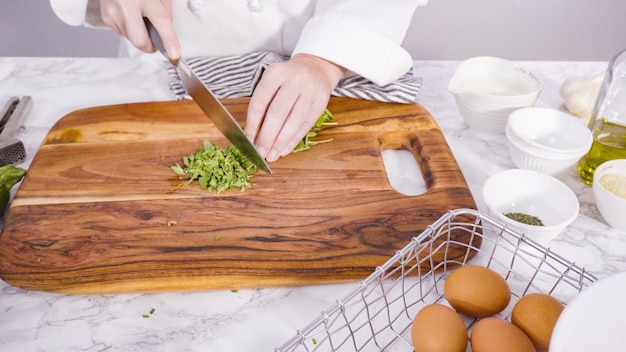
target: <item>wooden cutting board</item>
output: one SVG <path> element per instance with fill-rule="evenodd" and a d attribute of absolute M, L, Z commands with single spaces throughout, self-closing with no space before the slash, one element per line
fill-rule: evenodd
<path fill-rule="evenodd" d="M 259 171 L 251 180 L 253 187 L 244 191 L 230 190 L 219 194 L 200 189 L 197 183 L 187 185 L 170 168 L 209 140 L 225 148 L 228 142 L 192 101 L 184 101 L 127 104 L 84 109 L 66 115 L 52 128 L 35 157 L 8 211 L 0 239 L 0 277 L 9 284 L 27 289 L 71 293 L 106 293 L 227 289 L 315 284 L 362 280 L 416 235 L 450 209 L 476 207 L 466 182 L 435 120 L 419 105 L 393 104 L 333 97 L 329 106 L 338 125 L 324 128 L 318 138 L 334 138 L 332 142 L 318 145 L 307 151 L 291 155 L 271 164 L 273 175 Z M 381 156 L 381 150 L 403 148 L 412 152 L 421 168 L 428 190 L 420 196 L 408 196 L 398 193 L 389 184 Z M 223 103 L 241 123 L 245 121 L 248 99 L 226 99 Z M 470 239 L 460 233 L 456 239 L 465 243 Z"/>

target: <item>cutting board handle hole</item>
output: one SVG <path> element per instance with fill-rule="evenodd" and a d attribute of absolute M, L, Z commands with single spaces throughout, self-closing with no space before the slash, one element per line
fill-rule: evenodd
<path fill-rule="evenodd" d="M 402 194 L 410 196 L 417 196 L 426 193 L 427 189 L 421 170 L 413 154 L 406 149 L 386 149 L 381 152 L 386 174 L 392 188 Z"/>

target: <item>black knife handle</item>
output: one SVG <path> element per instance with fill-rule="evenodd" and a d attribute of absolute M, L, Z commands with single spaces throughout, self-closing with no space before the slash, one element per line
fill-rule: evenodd
<path fill-rule="evenodd" d="M 144 17 L 144 21 L 149 37 L 156 49 L 162 53 L 166 58 L 168 58 L 172 65 L 177 66 L 178 59 L 170 59 L 165 49 L 161 38 L 158 32 L 154 26 L 148 18 Z"/>

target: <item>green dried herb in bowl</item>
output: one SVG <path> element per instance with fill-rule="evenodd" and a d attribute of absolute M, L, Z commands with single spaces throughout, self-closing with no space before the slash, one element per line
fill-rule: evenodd
<path fill-rule="evenodd" d="M 504 215 L 513 220 L 522 223 L 535 226 L 544 226 L 543 222 L 537 217 L 535 216 L 519 212 L 512 212 L 510 213 L 505 213 Z"/>

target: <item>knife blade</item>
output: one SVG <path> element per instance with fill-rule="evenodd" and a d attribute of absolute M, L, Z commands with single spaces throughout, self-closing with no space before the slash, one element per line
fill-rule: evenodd
<path fill-rule="evenodd" d="M 247 158 L 255 165 L 259 168 L 271 174 L 272 172 L 268 164 L 260 155 L 254 146 L 246 136 L 243 130 L 231 114 L 202 81 L 183 59 L 173 61 L 170 57 L 170 62 L 178 68 L 179 74 L 183 87 L 205 114 L 231 143 Z M 159 35 L 152 23 L 147 18 L 143 18 L 150 37 L 155 47 L 167 58 L 169 58 Z"/>

